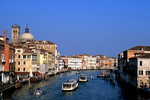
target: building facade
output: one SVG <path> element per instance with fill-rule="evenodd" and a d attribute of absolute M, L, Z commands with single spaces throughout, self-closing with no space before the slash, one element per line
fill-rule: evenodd
<path fill-rule="evenodd" d="M 138 74 L 146 73 L 141 70 L 147 70 L 147 72 L 149 68 L 147 67 L 148 68 L 144 69 L 146 67 L 143 67 L 148 65 L 145 65 L 149 63 L 149 61 L 145 59 L 148 59 L 146 58 L 141 58 L 143 57 L 147 57 L 145 56 L 141 56 L 144 55 L 148 55 L 145 53 L 149 53 L 150 51 L 150 46 L 136 46 L 131 48 L 127 50 L 126 50 L 118 55 L 118 71 L 120 79 L 126 83 L 132 84 L 134 86 L 139 87 L 141 85 L 142 81 L 144 84 L 146 82 L 142 80 L 141 79 L 140 76 L 141 78 L 141 75 Z M 144 64 L 142 68 L 140 65 L 140 63 L 143 63 Z M 145 80 L 145 79 L 144 76 L 145 78 L 144 74 L 142 75 L 143 79 Z M 138 56 L 136 55 L 141 54 Z M 141 80 L 141 83 L 140 84 L 140 80 Z"/>
<path fill-rule="evenodd" d="M 129 79 L 129 83 L 138 88 L 140 88 L 146 85 L 148 87 L 150 87 L 150 53 L 145 53 L 141 54 L 136 54 L 135 57 L 129 59 L 129 64 L 130 68 L 129 70 L 133 72 L 131 74 L 130 72 Z"/>
<path fill-rule="evenodd" d="M 90 56 L 84 56 L 84 61 L 86 69 L 96 69 L 97 64 L 96 59 L 96 57 Z"/>
<path fill-rule="evenodd" d="M 18 25 L 12 25 L 12 42 L 15 43 L 19 43 L 20 41 L 20 26 Z"/>
<path fill-rule="evenodd" d="M 15 54 L 15 50 L 12 45 L 9 44 L 8 41 L 9 40 L 6 35 L 7 33 L 7 31 L 3 31 L 4 35 L 5 36 L 0 36 L 0 54 L 1 52 L 0 57 L 0 79 L 2 83 L 5 83 L 9 81 L 12 81 L 14 76 L 13 77 L 14 67 L 15 69 L 14 62 Z"/>
<path fill-rule="evenodd" d="M 82 69 L 82 59 L 78 58 L 73 58 L 69 57 L 68 60 L 68 65 L 67 63 L 69 69 L 70 68 L 75 70 L 80 69 Z"/>

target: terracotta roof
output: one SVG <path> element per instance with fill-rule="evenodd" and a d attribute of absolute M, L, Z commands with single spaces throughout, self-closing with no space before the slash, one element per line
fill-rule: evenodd
<path fill-rule="evenodd" d="M 150 53 L 136 53 L 134 58 L 150 58 Z"/>
<path fill-rule="evenodd" d="M 139 50 L 150 51 L 150 46 L 136 46 L 134 47 L 133 47 L 127 50 Z"/>

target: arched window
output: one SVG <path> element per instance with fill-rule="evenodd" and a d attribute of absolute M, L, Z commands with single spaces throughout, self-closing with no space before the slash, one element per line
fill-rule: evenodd
<path fill-rule="evenodd" d="M 25 60 L 24 62 L 24 66 L 26 64 Z"/>
<path fill-rule="evenodd" d="M 20 65 L 20 61 L 19 60 L 18 65 Z"/>
<path fill-rule="evenodd" d="M 18 68 L 18 71 L 20 71 L 20 68 Z"/>
<path fill-rule="evenodd" d="M 23 71 L 25 71 L 25 68 L 23 68 Z"/>

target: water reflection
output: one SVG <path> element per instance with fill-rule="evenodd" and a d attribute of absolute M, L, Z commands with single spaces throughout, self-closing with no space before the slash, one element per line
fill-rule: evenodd
<path fill-rule="evenodd" d="M 63 92 L 63 95 L 66 96 L 72 96 L 74 92 L 75 91 L 71 91 L 69 92 Z"/>

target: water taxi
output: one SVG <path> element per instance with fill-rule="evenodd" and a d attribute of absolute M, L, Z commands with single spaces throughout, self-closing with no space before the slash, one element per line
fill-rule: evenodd
<path fill-rule="evenodd" d="M 34 95 L 38 95 L 36 96 L 41 95 L 42 95 L 43 91 L 38 88 L 38 89 L 34 91 Z"/>
<path fill-rule="evenodd" d="M 68 80 L 62 84 L 62 91 L 71 91 L 75 90 L 78 86 L 78 82 L 76 80 L 72 79 L 70 80 Z"/>
<path fill-rule="evenodd" d="M 88 81 L 87 78 L 87 76 L 83 74 L 81 74 L 78 79 L 79 82 L 84 82 Z"/>

